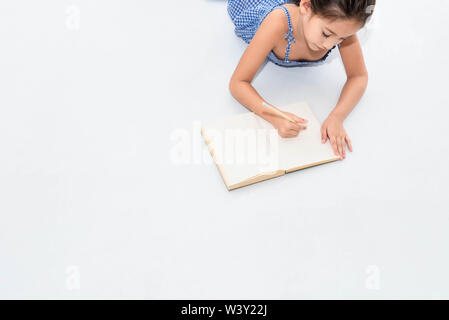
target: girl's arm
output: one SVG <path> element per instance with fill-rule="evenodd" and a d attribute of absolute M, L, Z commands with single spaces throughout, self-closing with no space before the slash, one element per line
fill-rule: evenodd
<path fill-rule="evenodd" d="M 368 75 L 364 60 L 362 50 L 356 34 L 343 41 L 340 47 L 340 52 L 347 76 L 347 80 L 343 88 L 336 106 L 329 115 L 341 121 L 345 119 L 361 98 L 367 86 L 368 80 Z"/>
<path fill-rule="evenodd" d="M 251 84 L 256 73 L 259 69 L 269 53 L 275 46 L 277 40 L 281 37 L 285 30 L 283 13 L 281 10 L 274 10 L 266 16 L 243 54 L 229 82 L 229 89 L 234 98 L 251 111 L 262 117 L 266 115 L 261 113 L 263 99 L 254 88 Z"/>
<path fill-rule="evenodd" d="M 241 58 L 231 78 L 229 85 L 229 89 L 234 98 L 248 109 L 271 123 L 277 129 L 280 136 L 285 138 L 297 136 L 300 130 L 307 128 L 300 124 L 301 122 L 305 123 L 304 119 L 284 111 L 300 123 L 293 123 L 267 111 L 266 107 L 262 106 L 263 99 L 251 84 L 254 77 L 269 53 L 275 46 L 276 42 L 279 38 L 284 36 L 288 27 L 285 20 L 284 12 L 281 10 L 274 10 L 265 17 Z"/>
<path fill-rule="evenodd" d="M 351 140 L 343 126 L 343 121 L 359 101 L 363 94 L 367 86 L 368 80 L 368 74 L 366 69 L 360 44 L 356 35 L 354 35 L 343 41 L 340 47 L 340 53 L 343 61 L 347 76 L 347 80 L 343 88 L 336 106 L 329 115 L 321 127 L 322 142 L 325 143 L 329 137 L 334 153 L 342 159 L 346 158 L 346 143 L 351 153 L 353 150 Z"/>

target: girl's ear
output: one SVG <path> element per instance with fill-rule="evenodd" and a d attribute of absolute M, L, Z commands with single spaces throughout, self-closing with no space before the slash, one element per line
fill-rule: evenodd
<path fill-rule="evenodd" d="M 302 14 L 307 15 L 311 13 L 311 4 L 310 0 L 301 0 L 300 5 L 300 10 Z"/>

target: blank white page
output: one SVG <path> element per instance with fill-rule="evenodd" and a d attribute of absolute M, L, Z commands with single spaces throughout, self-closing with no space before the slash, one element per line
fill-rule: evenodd
<path fill-rule="evenodd" d="M 258 134 L 258 130 L 260 126 L 259 116 L 251 112 L 247 112 L 236 116 L 230 117 L 209 125 L 202 125 L 203 134 L 209 142 L 209 147 L 213 150 L 215 160 L 220 167 L 224 176 L 225 181 L 228 187 L 254 177 L 262 173 L 256 147 L 257 143 L 257 139 L 262 140 Z"/>
<path fill-rule="evenodd" d="M 280 167 L 287 171 L 291 169 L 306 166 L 310 166 L 317 163 L 340 159 L 339 157 L 334 155 L 332 147 L 328 139 L 325 144 L 321 144 L 321 125 L 314 115 L 311 109 L 305 101 L 292 104 L 278 108 L 280 109 L 294 114 L 300 117 L 308 120 L 306 130 L 301 130 L 296 138 L 285 138 L 279 137 Z"/>

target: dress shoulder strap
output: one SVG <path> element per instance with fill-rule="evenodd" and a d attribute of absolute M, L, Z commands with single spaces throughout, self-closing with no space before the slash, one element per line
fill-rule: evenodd
<path fill-rule="evenodd" d="M 289 40 L 288 41 L 287 47 L 286 49 L 285 62 L 289 62 L 288 59 L 289 54 L 290 50 L 291 42 L 296 42 L 295 38 L 292 35 L 292 31 L 293 33 L 291 22 L 290 15 L 287 9 L 283 6 L 279 6 L 278 8 L 282 8 L 286 14 L 288 22 L 289 31 L 286 35 L 285 33 L 285 39 Z"/>

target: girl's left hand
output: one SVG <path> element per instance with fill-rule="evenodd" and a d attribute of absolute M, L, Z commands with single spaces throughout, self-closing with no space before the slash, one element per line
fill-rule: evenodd
<path fill-rule="evenodd" d="M 321 128 L 321 135 L 322 143 L 326 143 L 328 137 L 331 143 L 335 156 L 340 156 L 340 160 L 343 160 L 346 156 L 346 142 L 350 151 L 353 152 L 351 141 L 348 136 L 343 126 L 343 122 L 339 119 L 330 114 L 323 124 Z"/>

